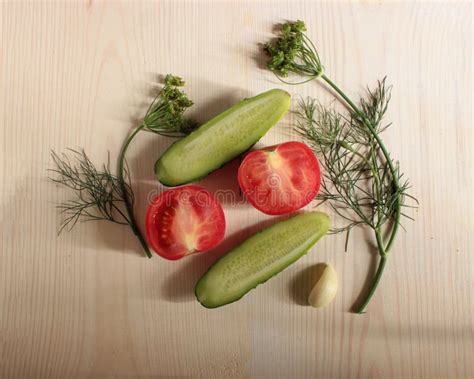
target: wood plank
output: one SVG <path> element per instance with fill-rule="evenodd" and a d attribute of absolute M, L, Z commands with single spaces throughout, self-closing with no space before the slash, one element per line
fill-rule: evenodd
<path fill-rule="evenodd" d="M 0 374 L 1 378 L 137 377 L 254 378 L 474 378 L 473 354 L 473 219 L 472 34 L 472 3 L 459 1 L 433 2 L 397 2 L 225 1 L 90 2 L 35 2 L 7 1 L 0 3 L 0 175 L 0 302 Z M 211 190 L 227 189 L 236 197 L 224 203 L 228 224 L 225 242 L 213 252 L 176 262 L 143 258 L 132 234 L 125 228 L 104 223 L 84 223 L 57 238 L 59 222 L 53 206 L 69 194 L 47 181 L 51 150 L 62 152 L 67 147 L 86 149 L 95 163 L 106 161 L 109 150 L 113 162 L 127 132 L 139 123 L 159 76 L 171 72 L 186 78 L 188 95 L 196 102 L 191 114 L 203 122 L 240 99 L 274 87 L 285 88 L 297 98 L 311 95 L 328 104 L 333 97 L 318 83 L 287 87 L 263 68 L 258 43 L 271 38 L 273 24 L 298 18 L 306 20 L 310 35 L 320 50 L 327 74 L 354 97 L 386 74 L 394 87 L 388 118 L 394 123 L 383 138 L 409 178 L 421 206 L 413 214 L 417 221 L 404 223 L 382 281 L 365 316 L 348 313 L 376 264 L 363 231 L 351 234 L 348 253 L 344 253 L 344 236 L 327 236 L 307 256 L 238 303 L 210 312 L 194 301 L 193 288 L 197 279 L 221 253 L 272 219 L 240 201 L 235 175 L 238 161 L 202 181 Z M 130 149 L 129 160 L 135 182 L 138 216 L 142 221 L 149 197 L 163 188 L 154 180 L 152 165 L 171 140 L 142 133 Z M 311 283 L 308 268 L 319 262 L 331 262 L 340 276 L 340 290 L 334 302 L 322 311 L 301 305 Z M 291 114 L 258 143 L 263 146 L 299 138 L 291 130 Z"/>

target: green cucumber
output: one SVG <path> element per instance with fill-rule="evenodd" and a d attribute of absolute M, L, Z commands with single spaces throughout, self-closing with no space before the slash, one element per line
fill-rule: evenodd
<path fill-rule="evenodd" d="M 158 160 L 155 165 L 155 173 L 158 180 L 166 186 L 176 186 L 191 182 L 201 178 L 224 165 L 224 164 L 247 150 L 257 142 L 289 109 L 290 101 L 290 95 L 285 91 L 278 89 L 274 89 L 251 98 L 245 99 L 213 118 L 187 136 L 172 144 Z"/>
<path fill-rule="evenodd" d="M 219 307 L 238 300 L 253 288 L 266 281 L 284 269 L 304 255 L 329 229 L 329 217 L 323 212 L 307 212 L 299 214 L 265 229 L 252 236 L 235 248 L 231 250 L 216 262 L 199 280 L 195 289 L 195 293 L 198 300 L 204 307 L 211 308 Z"/>

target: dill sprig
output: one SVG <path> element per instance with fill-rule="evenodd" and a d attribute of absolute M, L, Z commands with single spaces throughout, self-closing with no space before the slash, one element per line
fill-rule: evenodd
<path fill-rule="evenodd" d="M 191 120 L 183 118 L 183 113 L 194 104 L 179 87 L 183 87 L 185 83 L 182 78 L 169 74 L 165 76 L 164 86 L 152 102 L 149 107 L 145 115 L 142 125 L 138 129 L 144 129 L 160 135 L 171 137 L 181 137 L 188 134 L 197 127 L 197 124 Z"/>
<path fill-rule="evenodd" d="M 299 20 L 293 23 L 286 23 L 281 26 L 281 34 L 277 40 L 264 44 L 264 50 L 269 55 L 268 68 L 278 74 L 279 78 L 286 77 L 291 73 L 304 77 L 305 81 L 290 84 L 298 84 L 323 76 L 324 68 L 321 63 L 317 50 L 312 42 L 304 33 L 306 29 L 305 23 Z"/>
<path fill-rule="evenodd" d="M 131 222 L 129 224 L 133 232 L 142 246 L 148 257 L 151 259 L 152 255 L 146 241 L 138 227 L 134 215 L 133 208 L 133 204 L 130 198 L 125 178 L 126 176 L 126 153 L 131 142 L 140 131 L 147 130 L 157 134 L 169 137 L 179 137 L 190 133 L 198 125 L 184 119 L 183 114 L 193 103 L 179 87 L 184 86 L 184 82 L 180 77 L 169 74 L 165 77 L 165 85 L 152 102 L 146 113 L 142 124 L 130 133 L 123 144 L 119 155 L 117 173 L 119 184 L 122 190 L 122 196 L 127 215 Z"/>
<path fill-rule="evenodd" d="M 303 81 L 288 84 L 298 84 L 320 78 L 333 89 L 348 111 L 347 115 L 324 106 L 310 98 L 301 101 L 296 129 L 311 146 L 321 159 L 324 170 L 320 198 L 323 202 L 328 201 L 332 208 L 346 223 L 343 227 L 333 229 L 333 232 L 349 232 L 355 226 L 369 226 L 374 232 L 380 261 L 371 286 L 364 299 L 357 309 L 357 313 L 363 313 L 378 285 L 385 267 L 389 251 L 394 243 L 403 214 L 401 210 L 407 197 L 414 198 L 408 194 L 409 184 L 400 171 L 399 167 L 391 157 L 380 136 L 389 125 L 382 123 L 390 100 L 391 87 L 387 87 L 385 80 L 379 81 L 375 91 L 368 90 L 368 98 L 362 98 L 358 106 L 326 75 L 315 46 L 305 34 L 306 28 L 302 21 L 288 22 L 282 26 L 280 36 L 272 43 L 265 44 L 264 49 L 269 57 L 268 66 L 282 82 L 290 73 L 303 78 Z M 387 240 L 383 239 L 386 231 L 389 235 Z"/>
<path fill-rule="evenodd" d="M 70 155 L 64 154 L 58 155 L 54 151 L 51 153 L 55 168 L 50 170 L 56 176 L 49 178 L 54 182 L 71 189 L 75 195 L 73 199 L 58 205 L 59 213 L 63 215 L 58 234 L 65 230 L 71 230 L 79 220 L 86 221 L 106 220 L 125 225 L 129 224 L 130 220 L 124 212 L 122 188 L 117 177 L 110 172 L 109 163 L 105 164 L 99 169 L 95 166 L 83 150 L 79 151 L 68 148 Z M 125 187 L 133 204 L 133 194 L 128 181 Z"/>
<path fill-rule="evenodd" d="M 366 225 L 375 231 L 380 230 L 390 220 L 396 216 L 396 205 L 398 201 L 405 207 L 405 197 L 413 197 L 407 193 L 410 186 L 397 166 L 397 179 L 400 186 L 395 190 L 389 167 L 372 135 L 356 115 L 343 115 L 332 108 L 326 108 L 314 99 L 308 98 L 300 101 L 299 108 L 296 112 L 297 118 L 296 130 L 309 144 L 321 160 L 323 171 L 321 190 L 317 197 L 322 203 L 328 202 L 330 206 L 345 222 L 345 226 L 333 228 L 332 233 L 348 232 L 355 226 Z M 385 80 L 381 80 L 374 91 L 368 91 L 368 99 L 361 99 L 361 108 L 365 108 L 372 120 L 376 121 L 376 130 L 380 133 L 387 128 L 382 122 L 390 97 L 390 89 L 386 89 Z M 401 212 L 401 216 L 408 216 Z"/>
<path fill-rule="evenodd" d="M 69 149 L 70 155 L 66 154 L 59 155 L 53 151 L 52 157 L 55 168 L 49 171 L 54 173 L 56 177 L 49 178 L 54 182 L 73 190 L 73 198 L 58 205 L 59 212 L 63 217 L 59 230 L 60 234 L 64 229 L 70 230 L 80 221 L 105 220 L 124 225 L 129 225 L 139 241 L 148 257 L 152 257 L 150 250 L 136 222 L 133 211 L 134 197 L 128 169 L 125 158 L 126 152 L 133 138 L 142 130 L 147 130 L 157 134 L 169 137 L 179 137 L 190 133 L 198 125 L 184 118 L 183 113 L 194 103 L 178 88 L 184 86 L 184 81 L 179 77 L 168 74 L 163 87 L 153 101 L 147 111 L 141 125 L 131 132 L 123 144 L 119 156 L 116 176 L 111 173 L 109 162 L 98 168 L 94 165 L 84 151 Z"/>

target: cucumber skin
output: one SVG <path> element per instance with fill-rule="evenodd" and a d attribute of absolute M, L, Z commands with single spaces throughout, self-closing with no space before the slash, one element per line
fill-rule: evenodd
<path fill-rule="evenodd" d="M 165 186 L 172 187 L 190 183 L 202 179 L 212 172 L 218 169 L 231 160 L 248 150 L 266 134 L 270 128 L 274 126 L 288 110 L 290 105 L 290 96 L 286 91 L 278 89 L 273 89 L 251 98 L 244 99 L 213 118 L 191 133 L 187 136 L 173 143 L 168 148 L 156 162 L 154 168 L 157 179 Z M 237 149 L 224 159 L 217 159 L 206 169 L 202 169 L 198 167 L 197 172 L 193 175 L 185 175 L 185 179 L 175 175 L 183 171 L 183 167 L 168 167 L 181 159 L 181 162 L 194 162 L 192 155 L 188 156 L 185 147 L 189 143 L 200 138 L 207 140 L 213 137 L 213 132 L 212 127 L 220 124 L 227 116 L 231 116 L 240 110 L 262 99 L 267 99 L 273 102 L 274 110 L 271 115 L 266 114 L 266 117 L 260 120 L 252 120 L 257 126 L 253 129 L 259 129 L 259 132 L 243 146 L 239 149 Z M 231 145 L 228 150 L 232 150 L 235 146 Z M 263 111 L 270 112 L 264 106 Z M 240 125 L 236 125 L 232 127 L 239 128 Z M 173 154 L 178 155 L 173 158 Z M 193 170 L 187 169 L 188 172 Z"/>
<path fill-rule="evenodd" d="M 209 309 L 216 308 L 238 301 L 249 292 L 254 289 L 259 285 L 264 283 L 288 267 L 307 253 L 314 244 L 328 232 L 330 223 L 328 215 L 322 212 L 310 212 L 300 213 L 286 220 L 277 223 L 256 233 L 236 247 L 232 249 L 215 262 L 208 270 L 198 281 L 195 288 L 195 295 L 197 299 L 204 307 Z M 250 287 L 245 289 L 238 296 L 231 296 L 227 299 L 222 301 L 206 301 L 201 298 L 206 295 L 206 279 L 213 274 L 213 270 L 220 270 L 219 265 L 225 264 L 226 259 L 232 255 L 232 253 L 240 248 L 245 244 L 249 244 L 260 239 L 263 233 L 267 234 L 273 232 L 278 233 L 281 228 L 300 220 L 303 218 L 307 218 L 314 219 L 309 223 L 314 222 L 315 232 L 307 243 L 307 246 L 296 255 L 287 261 L 284 265 L 280 265 L 273 271 L 269 273 L 260 280 L 254 282 Z M 297 248 L 288 252 L 285 256 L 289 255 L 293 251 L 297 249 Z M 268 250 L 272 250 L 274 246 L 269 246 Z M 240 252 L 241 255 L 245 253 L 245 250 Z M 303 243 L 298 248 L 304 245 Z"/>

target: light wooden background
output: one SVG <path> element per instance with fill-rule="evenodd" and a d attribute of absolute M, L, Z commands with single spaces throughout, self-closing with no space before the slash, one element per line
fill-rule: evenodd
<path fill-rule="evenodd" d="M 472 9 L 471 2 L 389 2 L 373 1 L 325 3 L 285 1 L 203 2 L 99 2 L 91 0 L 84 2 L 2 2 L 0 6 L 0 207 L 0 378 L 71 377 L 316 378 L 474 378 L 473 293 L 473 223 Z M 237 303 L 217 310 L 206 310 L 193 299 L 194 282 L 223 251 L 271 220 L 249 206 L 225 204 L 228 226 L 226 241 L 216 251 L 177 262 L 143 258 L 129 229 L 103 223 L 86 223 L 57 238 L 58 220 L 53 206 L 69 194 L 48 182 L 46 170 L 51 167 L 50 150 L 63 151 L 67 147 L 84 147 L 97 164 L 106 160 L 108 149 L 114 160 L 126 133 L 139 122 L 159 75 L 171 72 L 186 78 L 190 97 L 195 100 L 193 115 L 202 122 L 242 98 L 275 87 L 286 88 L 296 97 L 310 95 L 330 103 L 331 97 L 317 82 L 288 88 L 263 69 L 257 43 L 268 40 L 274 23 L 300 18 L 308 22 L 310 36 L 318 44 L 328 75 L 354 96 L 363 92 L 364 86 L 387 74 L 394 88 L 389 117 L 394 125 L 385 135 L 386 142 L 410 179 L 421 205 L 398 238 L 381 285 L 365 316 L 349 312 L 375 265 L 363 232 L 353 235 L 346 254 L 343 236 L 328 236 L 296 264 Z M 142 133 L 128 155 L 136 184 L 138 213 L 142 220 L 149 194 L 161 189 L 153 179 L 152 164 L 171 140 Z M 315 310 L 303 305 L 311 280 L 311 265 L 324 261 L 332 263 L 340 276 L 340 292 L 328 309 Z M 237 190 L 235 171 L 239 165 L 235 161 L 203 182 L 207 188 Z M 287 117 L 260 142 L 260 146 L 298 138 L 290 131 L 291 117 Z"/>

